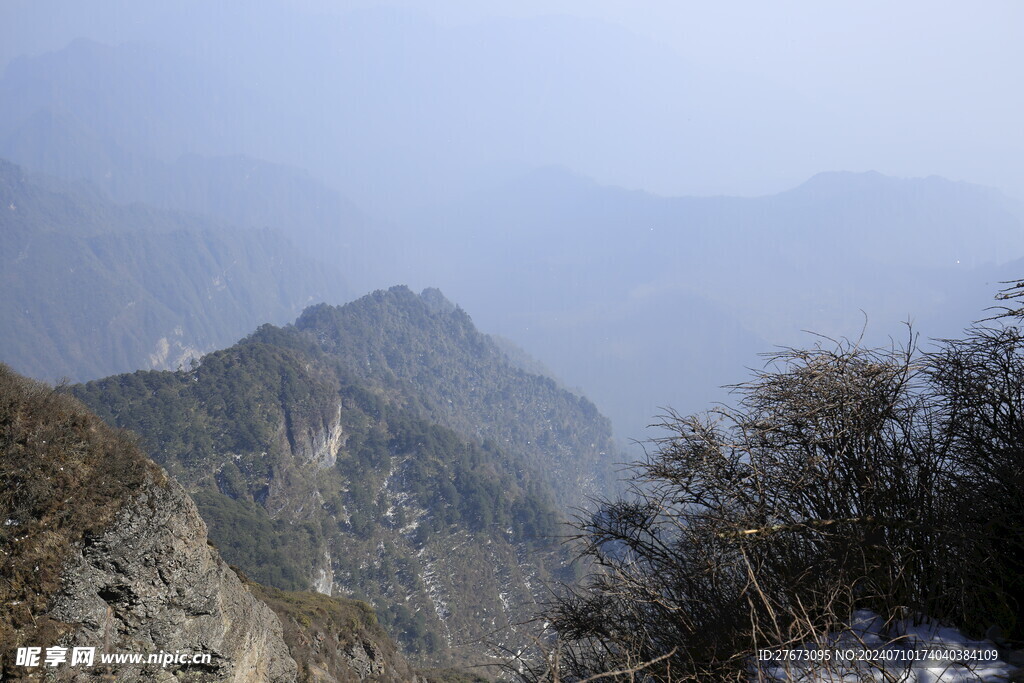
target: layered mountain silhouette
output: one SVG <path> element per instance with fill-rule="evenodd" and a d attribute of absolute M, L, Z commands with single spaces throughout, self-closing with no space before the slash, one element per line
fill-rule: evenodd
<path fill-rule="evenodd" d="M 197 215 L 136 205 L 117 205 L 91 189 L 50 180 L 37 180 L 12 163 L 0 162 L 0 277 L 4 290 L 2 312 L 5 322 L 0 339 L 0 356 L 15 369 L 43 379 L 83 379 L 136 368 L 175 367 L 204 352 L 234 341 L 263 321 L 284 322 L 313 301 L 344 298 L 349 289 L 339 272 L 302 255 L 282 234 L 267 229 L 247 230 Z"/>
<path fill-rule="evenodd" d="M 337 65 L 329 83 L 304 72 L 283 81 L 281 67 L 260 56 L 228 73 L 204 68 L 197 55 L 143 44 L 108 46 L 82 39 L 51 53 L 14 60 L 1 80 L 0 151 L 29 168 L 69 180 L 87 179 L 119 202 L 139 201 L 206 214 L 240 227 L 270 228 L 286 235 L 301 252 L 342 273 L 357 293 L 399 282 L 440 288 L 471 310 L 482 327 L 526 348 L 573 386 L 580 386 L 613 420 L 623 439 L 642 437 L 661 406 L 693 411 L 722 396 L 717 387 L 743 375 L 732 369 L 759 363 L 755 353 L 779 344 L 804 344 L 804 329 L 830 336 L 867 336 L 878 343 L 903 334 L 902 323 L 912 319 L 926 337 L 954 334 L 987 304 L 998 285 L 995 267 L 1024 253 L 1020 207 L 988 188 L 936 178 L 896 179 L 873 173 L 824 173 L 787 192 L 761 197 L 666 197 L 605 186 L 556 166 L 529 171 L 529 162 L 511 162 L 500 172 L 452 181 L 455 166 L 465 167 L 468 151 L 442 147 L 450 121 L 436 120 L 437 113 L 369 88 L 346 56 L 359 49 L 381 58 L 382 69 L 397 69 L 416 44 L 446 65 L 466 44 L 439 51 L 423 21 L 378 10 L 351 14 L 329 29 L 352 39 L 335 53 L 325 47 L 326 26 L 311 27 L 301 57 L 309 63 Z M 554 20 L 533 26 L 490 26 L 499 44 L 526 30 L 545 30 L 548 41 L 568 32 L 599 33 L 601 28 Z M 386 45 L 363 45 L 383 30 L 410 38 L 388 62 Z M 344 197 L 350 189 L 394 220 L 390 224 L 359 209 Z M 426 83 L 427 62 L 395 77 L 397 82 Z M 261 161 L 258 156 L 307 165 L 328 182 L 285 165 Z M 418 132 L 433 153 L 413 153 L 408 136 Z M 487 90 L 487 112 L 509 95 Z M 298 113 L 292 106 L 302 93 L 315 101 Z M 487 118 L 462 111 L 468 122 Z"/>

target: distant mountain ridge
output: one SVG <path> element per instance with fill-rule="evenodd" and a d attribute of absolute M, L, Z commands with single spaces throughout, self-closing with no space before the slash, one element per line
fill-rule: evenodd
<path fill-rule="evenodd" d="M 104 140 L 115 140 L 135 154 L 167 161 L 198 150 L 214 154 L 234 153 L 240 144 L 267 136 L 274 129 L 265 118 L 254 127 L 252 117 L 238 117 L 236 108 L 268 111 L 269 104 L 259 93 L 238 84 L 214 70 L 158 45 L 133 43 L 109 45 L 81 37 L 68 44 L 65 49 L 11 61 L 0 80 L 0 138 L 7 136 L 43 109 L 70 113 L 84 128 Z M 202 107 L 189 106 L 189 102 L 204 102 Z"/>
<path fill-rule="evenodd" d="M 0 314 L 5 322 L 0 335 L 0 359 L 18 370 L 42 379 L 84 379 L 137 368 L 175 367 L 204 352 L 233 341 L 261 322 L 287 320 L 312 301 L 345 298 L 349 288 L 339 273 L 304 256 L 286 239 L 271 230 L 242 230 L 202 216 L 136 205 L 118 206 L 89 188 L 53 180 L 38 181 L 14 164 L 0 160 L 0 281 L 5 295 L 0 303 Z"/>
<path fill-rule="evenodd" d="M 760 364 L 756 354 L 777 345 L 805 343 L 804 329 L 831 336 L 859 336 L 866 325 L 869 338 L 883 344 L 889 335 L 901 335 L 903 321 L 914 320 L 924 335 L 949 335 L 970 322 L 967 311 L 983 309 L 997 288 L 999 265 L 1024 255 L 1024 210 L 994 189 L 936 178 L 898 179 L 875 173 L 822 173 L 788 192 L 759 197 L 664 197 L 599 184 L 563 168 L 548 166 L 411 216 L 401 240 L 416 247 L 402 269 L 440 287 L 477 313 L 480 325 L 529 349 L 571 385 L 579 385 L 614 422 L 616 433 L 624 440 L 653 435 L 642 428 L 667 406 L 687 412 L 726 397 L 720 386 L 740 379 L 735 369 Z"/>
<path fill-rule="evenodd" d="M 67 181 L 88 183 L 119 204 L 141 203 L 155 208 L 201 215 L 237 229 L 272 229 L 290 241 L 303 255 L 343 272 L 350 283 L 362 290 L 383 282 L 381 270 L 386 268 L 387 260 L 383 255 L 394 249 L 378 224 L 340 194 L 309 176 L 302 170 L 236 154 L 215 157 L 187 154 L 168 162 L 123 147 L 114 140 L 91 129 L 74 114 L 57 104 L 35 111 L 4 138 L 0 130 L 0 155 L 36 172 Z"/>
<path fill-rule="evenodd" d="M 464 30 L 437 27 L 422 17 L 382 8 L 302 24 L 308 39 L 299 47 L 274 30 L 286 11 L 247 14 L 253 32 L 229 36 L 245 59 L 204 69 L 205 54 L 192 43 L 180 53 L 141 43 L 110 46 L 82 39 L 49 53 L 12 61 L 0 82 L 0 150 L 33 167 L 67 178 L 85 177 L 123 201 L 142 200 L 212 213 L 230 222 L 289 231 L 288 240 L 348 278 L 356 294 L 397 282 L 439 287 L 473 312 L 480 326 L 529 350 L 572 386 L 582 386 L 627 440 L 651 435 L 643 428 L 663 406 L 693 411 L 725 396 L 720 384 L 738 379 L 732 369 L 759 363 L 755 353 L 771 346 L 803 343 L 803 329 L 836 337 L 867 335 L 882 344 L 912 318 L 926 335 L 952 335 L 992 298 L 999 265 L 1024 255 L 1021 207 L 987 188 L 935 178 L 897 179 L 874 173 L 823 173 L 786 192 L 760 197 L 667 197 L 602 185 L 556 165 L 524 172 L 535 164 L 579 158 L 555 155 L 566 136 L 556 137 L 540 157 L 520 156 L 536 137 L 496 138 L 488 122 L 519 110 L 519 121 L 547 122 L 547 110 L 493 82 L 493 73 L 520 73 L 521 63 L 498 59 L 489 69 L 453 58 L 475 45 Z M 515 37 L 541 31 L 544 55 L 557 51 L 558 35 L 601 36 L 651 56 L 664 53 L 613 30 L 556 18 L 489 25 L 498 45 L 514 49 Z M 439 132 L 453 130 L 459 140 L 497 140 L 507 147 L 505 167 L 493 182 L 465 170 L 479 149 L 469 142 L 453 148 Z M 525 93 L 565 84 L 583 110 L 594 106 L 572 69 L 593 70 L 576 55 L 538 81 L 521 83 Z M 467 82 L 481 98 L 442 117 L 437 107 L 394 106 L 411 95 L 380 84 L 404 83 L 443 102 Z M 396 219 L 396 226 L 358 214 L 332 187 L 351 193 L 372 210 Z M 369 79 L 358 63 L 372 55 L 394 79 Z M 332 64 L 331 82 L 286 64 Z M 305 166 L 323 182 L 287 166 L 258 161 L 255 157 Z M 679 112 L 650 112 L 675 127 Z M 597 133 L 575 117 L 570 129 Z M 216 35 L 213 23 L 195 28 L 209 38 Z M 540 53 L 526 56 L 532 68 L 545 63 Z M 688 82 L 703 87 L 698 73 L 686 72 Z M 274 51 L 255 36 L 273 36 Z M 467 63 L 467 72 L 442 67 Z M 662 157 L 667 138 L 655 144 Z"/>

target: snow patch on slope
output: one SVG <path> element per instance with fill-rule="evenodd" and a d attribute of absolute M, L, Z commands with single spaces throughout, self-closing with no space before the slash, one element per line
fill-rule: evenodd
<path fill-rule="evenodd" d="M 848 628 L 838 633 L 829 633 L 818 643 L 805 643 L 802 650 L 761 650 L 751 677 L 752 681 L 842 682 L 851 681 L 896 681 L 908 683 L 962 683 L 980 681 L 1009 681 L 1018 668 L 1002 660 L 996 645 L 990 641 L 970 639 L 958 630 L 927 618 L 910 618 L 887 622 L 871 610 L 859 610 L 853 614 Z M 786 651 L 803 657 L 792 661 L 769 661 L 765 657 L 779 658 Z"/>

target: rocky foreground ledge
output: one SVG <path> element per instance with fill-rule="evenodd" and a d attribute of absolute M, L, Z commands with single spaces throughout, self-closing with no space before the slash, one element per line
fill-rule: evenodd
<path fill-rule="evenodd" d="M 207 541 L 207 529 L 189 495 L 140 452 L 129 435 L 110 429 L 70 397 L 23 378 L 0 365 L 0 680 L 239 681 L 408 681 L 418 679 L 364 605 L 361 618 L 350 620 L 348 638 L 335 621 L 311 619 L 309 615 L 348 615 L 357 603 L 317 596 L 314 604 L 305 602 L 302 594 L 284 593 L 241 580 Z M 269 597 L 281 612 L 280 616 L 253 592 Z M 329 626 L 330 638 L 318 630 Z"/>

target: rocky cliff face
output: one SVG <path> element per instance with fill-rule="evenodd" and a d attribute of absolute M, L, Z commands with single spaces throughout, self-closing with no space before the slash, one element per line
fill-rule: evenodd
<path fill-rule="evenodd" d="M 287 682 L 291 681 L 417 680 L 367 605 L 313 594 L 276 592 L 240 578 L 207 541 L 207 528 L 188 494 L 162 470 L 142 455 L 130 438 L 107 427 L 73 399 L 22 378 L 0 366 L 0 680 L 63 680 Z M 93 663 L 72 663 L 74 648 L 94 648 Z M 39 648 L 37 665 L 18 661 L 18 648 Z M 62 647 L 66 660 L 48 667 L 46 657 Z M 142 655 L 142 662 L 104 661 L 108 656 Z M 166 661 L 151 664 L 145 661 L 152 654 Z"/>
<path fill-rule="evenodd" d="M 438 679 L 426 677 L 412 669 L 379 624 L 375 613 L 368 603 L 309 592 L 287 592 L 247 581 L 249 589 L 277 613 L 284 627 L 284 638 L 298 664 L 298 678 L 305 683 L 344 683 L 367 680 L 382 683 L 425 683 Z"/>
<path fill-rule="evenodd" d="M 284 641 L 279 619 L 265 604 L 255 598 L 207 542 L 207 528 L 184 489 L 144 457 L 125 436 L 112 431 L 68 397 L 21 379 L 0 365 L 0 490 L 0 518 L 5 520 L 0 538 L 4 581 L 0 583 L 0 666 L 5 677 L 18 678 L 48 673 L 58 680 L 116 679 L 126 681 L 174 680 L 181 676 L 193 681 L 295 681 L 297 668 Z M 103 656 L 119 654 L 202 656 L 201 664 L 103 663 Z M 18 648 L 41 647 L 40 666 L 17 665 Z M 92 665 L 70 662 L 74 648 L 96 648 Z M 67 648 L 67 661 L 46 666 L 46 655 L 58 647 Z"/>
<path fill-rule="evenodd" d="M 150 477 L 116 516 L 106 532 L 77 544 L 65 561 L 61 587 L 52 599 L 48 616 L 71 626 L 68 644 L 96 646 L 99 651 L 153 653 L 209 653 L 210 662 L 184 668 L 188 675 L 203 680 L 248 682 L 296 680 L 296 666 L 283 639 L 281 624 L 274 612 L 254 597 L 207 542 L 206 528 L 190 498 L 179 485 L 165 478 Z M 111 672 L 124 681 L 174 680 L 173 668 L 145 667 L 114 667 Z"/>

